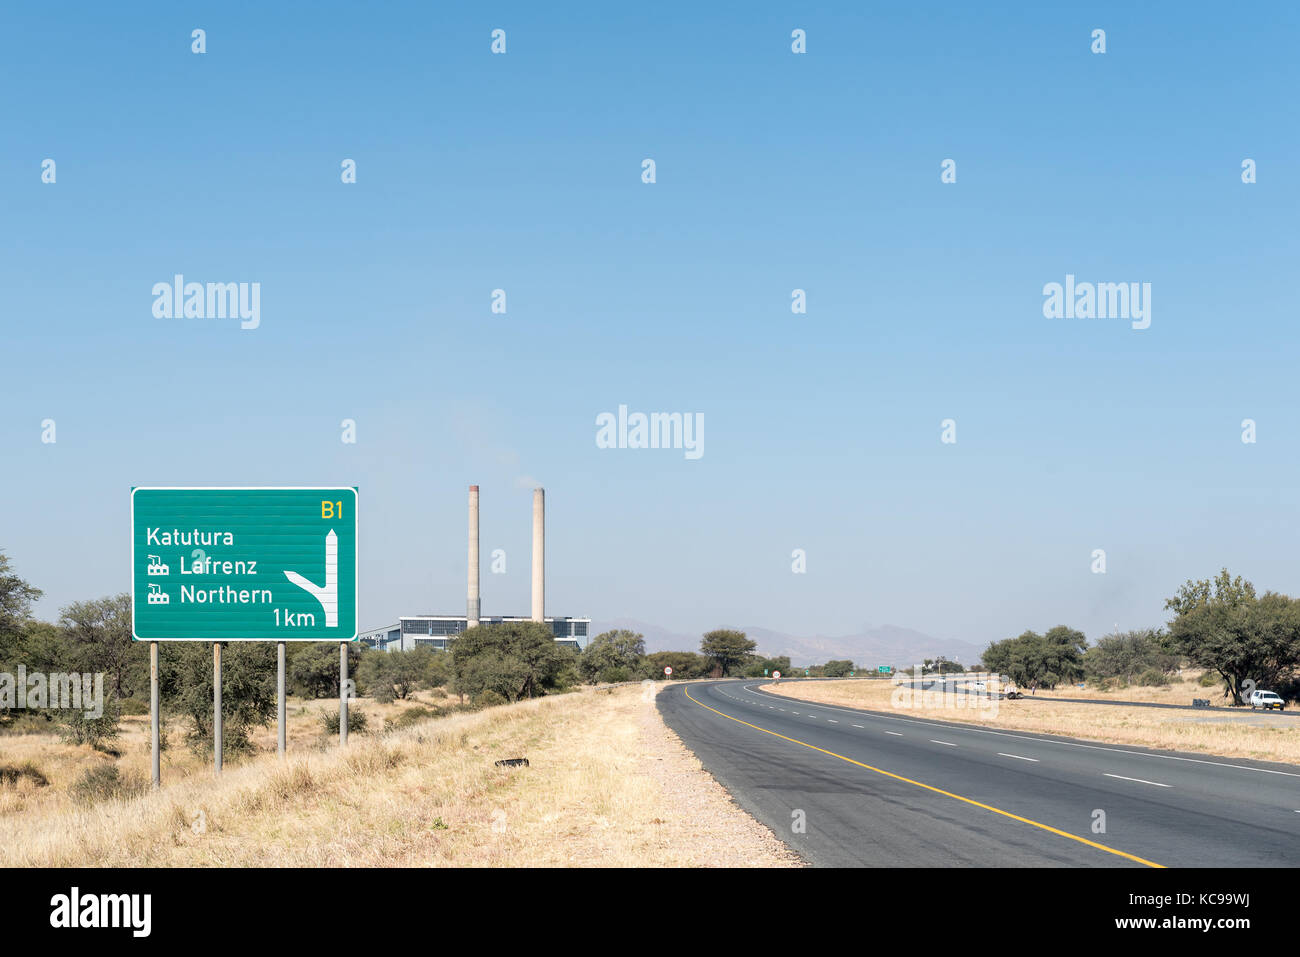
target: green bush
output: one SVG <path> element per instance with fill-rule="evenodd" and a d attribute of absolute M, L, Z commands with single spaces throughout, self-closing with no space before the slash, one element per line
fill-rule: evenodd
<path fill-rule="evenodd" d="M 0 783 L 9 784 L 17 784 L 19 780 L 26 778 L 33 781 L 37 787 L 48 786 L 49 782 L 43 773 L 29 760 L 20 765 L 0 765 Z"/>
<path fill-rule="evenodd" d="M 456 693 L 476 699 L 490 689 L 510 701 L 535 697 L 560 690 L 573 679 L 577 657 L 573 651 L 558 644 L 550 627 L 541 623 L 529 621 L 482 625 L 469 629 L 454 639 L 450 647 L 454 686 Z"/>
<path fill-rule="evenodd" d="M 621 669 L 630 677 L 613 679 L 617 681 L 629 680 L 632 673 L 641 670 L 645 654 L 644 638 L 641 634 L 625 629 L 620 629 L 602 633 L 594 637 L 578 655 L 575 664 L 576 669 L 575 680 L 579 678 L 589 683 L 596 681 L 605 682 L 611 680 L 605 677 L 606 673 L 614 669 Z"/>
<path fill-rule="evenodd" d="M 434 688 L 445 685 L 450 679 L 451 665 L 449 655 L 424 647 L 418 647 L 412 650 L 388 652 L 368 651 L 362 657 L 356 672 L 358 685 L 364 693 L 382 703 L 388 703 L 396 699 L 406 699 L 421 688 Z"/>
<path fill-rule="evenodd" d="M 631 680 L 628 668 L 621 666 L 612 666 L 604 669 L 600 672 L 599 679 L 601 683 L 611 684 L 625 682 Z"/>
<path fill-rule="evenodd" d="M 110 799 L 129 798 L 144 792 L 148 786 L 143 777 L 129 772 L 124 775 L 115 764 L 99 764 L 85 770 L 69 788 L 70 795 L 76 800 L 87 805 Z"/>
<path fill-rule="evenodd" d="M 36 711 L 29 710 L 9 712 L 10 716 L 1 726 L 5 732 L 17 735 L 32 734 L 46 734 L 54 731 L 53 722 L 53 713 L 48 711 Z"/>
<path fill-rule="evenodd" d="M 135 698 L 124 698 L 119 703 L 119 713 L 122 715 L 141 715 L 150 714 L 151 710 L 149 702 L 140 700 Z"/>
<path fill-rule="evenodd" d="M 222 654 L 222 695 L 223 749 L 225 755 L 254 751 L 250 736 L 252 728 L 268 724 L 276 711 L 276 654 L 273 642 L 236 642 L 224 643 Z M 160 691 L 165 708 L 173 713 L 186 716 L 193 726 L 188 736 L 190 745 L 196 753 L 210 754 L 212 749 L 213 713 L 213 651 L 208 642 L 169 642 L 159 651 Z"/>
<path fill-rule="evenodd" d="M 397 698 L 395 687 L 390 681 L 382 680 L 375 680 L 365 686 L 367 695 L 380 704 L 390 704 Z"/>
<path fill-rule="evenodd" d="M 1170 680 L 1166 674 L 1158 669 L 1154 668 L 1150 668 L 1142 672 L 1138 680 L 1139 685 L 1147 687 L 1153 687 L 1166 686 L 1170 684 Z"/>
<path fill-rule="evenodd" d="M 348 707 L 348 733 L 366 733 L 368 729 L 368 718 L 365 712 L 359 708 Z M 340 718 L 338 712 L 331 709 L 321 714 L 320 719 L 327 734 L 338 734 L 340 729 Z"/>
<path fill-rule="evenodd" d="M 304 698 L 313 699 L 337 697 L 339 693 L 339 682 L 340 650 L 338 642 L 292 643 L 286 652 L 286 670 L 291 693 Z M 349 677 L 356 677 L 363 657 L 363 647 L 358 643 L 350 643 L 347 648 Z M 276 674 L 276 668 L 272 665 L 271 674 Z"/>
<path fill-rule="evenodd" d="M 1215 671 L 1206 671 L 1201 677 L 1198 682 L 1199 686 L 1205 688 L 1213 687 L 1223 682 L 1221 678 Z"/>
<path fill-rule="evenodd" d="M 119 736 L 118 715 L 118 701 L 105 701 L 102 715 L 97 718 L 88 718 L 80 711 L 60 712 L 59 734 L 68 743 L 89 745 L 95 750 L 113 753 L 107 744 Z"/>
<path fill-rule="evenodd" d="M 385 720 L 385 731 L 408 727 L 430 718 L 438 717 L 441 711 L 421 706 L 415 706 L 403 709 L 397 716 Z"/>
<path fill-rule="evenodd" d="M 493 689 L 488 689 L 479 693 L 474 699 L 475 706 L 479 708 L 484 708 L 497 706 L 509 703 L 503 695 Z"/>

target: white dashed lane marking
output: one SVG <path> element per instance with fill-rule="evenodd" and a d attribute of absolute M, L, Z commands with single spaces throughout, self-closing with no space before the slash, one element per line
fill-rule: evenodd
<path fill-rule="evenodd" d="M 1173 787 L 1170 785 L 1135 778 L 1122 776 L 1108 773 L 1104 773 L 1104 776 L 1154 786 L 1166 788 Z"/>

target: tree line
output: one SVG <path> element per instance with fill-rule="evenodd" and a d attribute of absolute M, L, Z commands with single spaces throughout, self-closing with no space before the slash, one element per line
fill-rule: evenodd
<path fill-rule="evenodd" d="M 1104 688 L 1127 684 L 1158 685 L 1168 683 L 1171 675 L 1188 665 L 1206 669 L 1205 687 L 1219 685 L 1234 704 L 1241 705 L 1251 687 L 1276 691 L 1285 698 L 1300 697 L 1300 600 L 1272 591 L 1258 594 L 1254 585 L 1224 568 L 1212 579 L 1188 580 L 1164 605 L 1173 616 L 1164 626 L 1118 632 L 1089 645 L 1082 631 L 1060 625 L 1041 634 L 1031 631 L 991 644 L 982 657 L 983 668 L 1005 674 L 1021 685 L 1054 688 L 1057 684 L 1091 680 Z"/>
<path fill-rule="evenodd" d="M 567 691 L 582 684 L 664 679 L 669 666 L 675 679 L 792 672 L 788 657 L 768 658 L 755 653 L 756 645 L 741 632 L 722 628 L 703 635 L 699 651 L 646 653 L 643 635 L 619 629 L 595 636 L 581 652 L 559 644 L 546 624 L 529 622 L 478 625 L 451 640 L 446 654 L 422 646 L 405 652 L 376 651 L 356 642 L 348 645 L 348 671 L 358 694 L 384 703 L 409 699 L 416 691 L 440 689 L 459 699 L 460 707 L 477 708 Z M 122 715 L 149 712 L 150 672 L 148 642 L 133 641 L 131 595 L 123 593 L 63 607 L 56 623 L 37 621 L 31 607 L 43 592 L 14 573 L 8 558 L 0 551 L 0 674 L 16 675 L 20 665 L 28 672 L 104 674 L 103 716 L 88 720 L 82 711 L 44 707 L 18 707 L 0 697 L 0 730 L 57 730 L 72 740 L 110 751 Z M 224 747 L 233 754 L 250 748 L 250 732 L 274 719 L 276 704 L 277 650 L 272 642 L 226 642 L 222 657 Z M 199 749 L 212 747 L 213 672 L 211 642 L 160 642 L 159 683 L 164 739 L 168 725 L 179 723 L 190 746 Z M 286 643 L 286 679 L 289 693 L 303 699 L 338 696 L 340 679 L 338 642 Z"/>

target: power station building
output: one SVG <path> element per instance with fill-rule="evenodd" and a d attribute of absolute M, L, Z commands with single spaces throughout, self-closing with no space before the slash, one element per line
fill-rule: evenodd
<path fill-rule="evenodd" d="M 427 647 L 437 651 L 446 650 L 449 641 L 469 628 L 481 624 L 499 624 L 509 622 L 534 621 L 549 625 L 557 643 L 580 650 L 586 646 L 591 619 L 583 617 L 546 617 L 544 595 L 544 547 L 545 529 L 543 488 L 534 489 L 533 497 L 532 578 L 531 613 L 530 617 L 508 616 L 485 616 L 481 615 L 479 543 L 479 486 L 469 487 L 469 514 L 467 612 L 464 616 L 429 614 L 401 616 L 395 624 L 361 633 L 358 639 L 371 647 L 391 651 L 408 651 L 418 647 Z"/>
<path fill-rule="evenodd" d="M 428 647 L 437 651 L 445 650 L 449 640 L 464 632 L 468 626 L 468 616 L 429 615 L 403 616 L 397 624 L 362 634 L 359 639 L 373 647 L 391 651 L 401 650 L 406 651 L 419 647 Z M 543 621 L 551 627 L 557 643 L 581 650 L 587 643 L 590 618 L 548 618 Z M 479 624 L 497 624 L 532 620 L 524 617 L 498 616 L 479 618 Z"/>

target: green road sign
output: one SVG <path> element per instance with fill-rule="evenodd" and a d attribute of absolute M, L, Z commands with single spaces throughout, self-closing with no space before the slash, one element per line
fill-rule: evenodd
<path fill-rule="evenodd" d="M 891 670 L 891 666 L 883 665 L 878 667 L 878 673 L 889 673 Z"/>
<path fill-rule="evenodd" d="M 356 640 L 357 558 L 357 493 L 356 488 L 134 488 L 131 493 L 133 638 L 144 641 L 187 640 L 216 641 L 269 640 L 284 641 Z"/>

